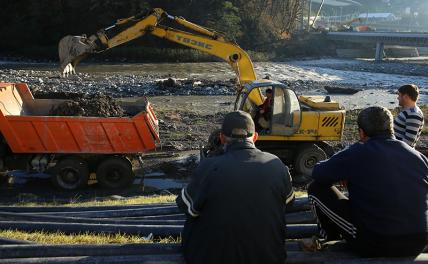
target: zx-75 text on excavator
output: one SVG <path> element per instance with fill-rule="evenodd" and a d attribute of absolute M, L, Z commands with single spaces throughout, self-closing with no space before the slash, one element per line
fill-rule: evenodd
<path fill-rule="evenodd" d="M 332 149 L 325 141 L 337 141 L 341 140 L 344 125 L 345 111 L 340 108 L 339 104 L 321 96 L 297 96 L 291 88 L 279 82 L 270 80 L 257 80 L 255 71 L 251 60 L 247 53 L 235 43 L 229 40 L 222 34 L 190 22 L 181 17 L 171 16 L 161 9 L 156 8 L 144 15 L 140 15 L 118 20 L 115 24 L 99 31 L 95 34 L 88 37 L 84 36 L 67 36 L 60 40 L 59 47 L 60 64 L 64 75 L 73 73 L 75 67 L 79 61 L 89 54 L 99 53 L 147 34 L 163 38 L 200 51 L 208 53 L 224 60 L 230 65 L 238 77 L 237 94 L 235 109 L 249 112 L 254 119 L 259 118 L 259 110 L 265 99 L 262 90 L 272 89 L 272 96 L 271 111 L 266 118 L 267 122 L 263 130 L 259 132 L 259 139 L 256 144 L 261 149 L 278 155 L 287 165 L 291 165 L 294 175 L 310 175 L 313 167 L 318 161 L 326 158 L 333 153 Z M 189 32 L 162 25 L 161 21 L 168 19 L 189 30 Z"/>

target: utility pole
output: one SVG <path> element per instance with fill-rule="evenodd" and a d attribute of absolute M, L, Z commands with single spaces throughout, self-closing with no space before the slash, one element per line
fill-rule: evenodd
<path fill-rule="evenodd" d="M 300 7 L 299 21 L 300 21 L 299 31 L 302 32 L 304 31 L 304 11 L 306 3 L 307 0 L 300 0 L 302 1 Z"/>
<path fill-rule="evenodd" d="M 307 26 L 307 30 L 309 33 L 311 26 L 311 21 L 310 23 L 311 14 L 312 0 L 308 0 L 308 17 Z"/>

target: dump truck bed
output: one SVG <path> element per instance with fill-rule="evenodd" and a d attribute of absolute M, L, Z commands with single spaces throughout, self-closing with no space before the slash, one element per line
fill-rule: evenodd
<path fill-rule="evenodd" d="M 0 83 L 0 131 L 13 153 L 55 153 L 108 154 L 133 154 L 145 152 L 154 149 L 159 138 L 158 129 L 158 122 L 149 101 L 146 102 L 145 109 L 132 117 L 105 118 L 99 117 L 55 116 L 48 116 L 49 108 L 65 100 L 34 99 L 27 85 L 20 83 Z"/>

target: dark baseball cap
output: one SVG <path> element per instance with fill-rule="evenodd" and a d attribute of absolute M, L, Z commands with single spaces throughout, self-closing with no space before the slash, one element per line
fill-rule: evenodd
<path fill-rule="evenodd" d="M 255 132 L 255 127 L 254 122 L 250 115 L 243 111 L 235 111 L 230 113 L 226 114 L 222 126 L 222 133 L 226 136 L 232 138 L 247 138 L 253 136 Z"/>

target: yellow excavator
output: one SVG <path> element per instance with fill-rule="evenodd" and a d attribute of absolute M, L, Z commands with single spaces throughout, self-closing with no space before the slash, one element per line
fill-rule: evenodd
<path fill-rule="evenodd" d="M 329 97 L 319 96 L 297 96 L 291 87 L 276 81 L 263 79 L 258 81 L 250 56 L 235 43 L 229 40 L 221 33 L 203 27 L 188 21 L 181 17 L 171 16 L 158 7 L 143 15 L 139 15 L 119 20 L 113 25 L 99 31 L 95 34 L 90 36 L 66 36 L 59 41 L 59 50 L 60 64 L 63 75 L 74 74 L 77 63 L 90 54 L 102 52 L 147 34 L 153 35 L 192 48 L 208 53 L 224 60 L 229 64 L 238 77 L 237 90 L 235 109 L 248 112 L 255 120 L 259 115 L 260 107 L 265 100 L 264 91 L 271 89 L 272 93 L 271 108 L 266 119 L 267 123 L 259 133 L 259 139 L 256 144 L 258 148 L 276 154 L 288 165 L 292 168 L 293 175 L 310 175 L 313 167 L 318 161 L 324 159 L 333 154 L 333 148 L 325 141 L 340 141 L 344 130 L 345 113 L 337 102 L 331 101 Z M 167 19 L 189 31 L 184 31 L 160 24 Z"/>

